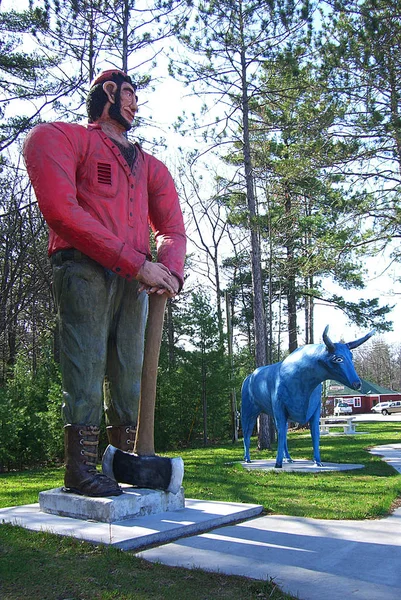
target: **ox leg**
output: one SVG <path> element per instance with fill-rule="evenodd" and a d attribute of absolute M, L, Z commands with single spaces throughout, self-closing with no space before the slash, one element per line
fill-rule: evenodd
<path fill-rule="evenodd" d="M 276 422 L 277 436 L 278 439 L 277 444 L 277 451 L 275 468 L 282 468 L 282 464 L 286 446 L 287 444 L 287 420 L 284 414 L 279 414 L 281 415 L 276 415 L 275 422 Z M 288 455 L 288 448 L 287 453 Z"/>
<path fill-rule="evenodd" d="M 309 421 L 312 441 L 313 451 L 313 459 L 316 466 L 323 466 L 320 455 L 320 430 L 319 426 L 320 422 L 320 411 L 316 411 L 312 416 Z"/>
<path fill-rule="evenodd" d="M 288 440 L 287 436 L 288 430 L 288 422 L 287 420 L 286 425 L 285 441 L 284 446 L 284 457 L 287 463 L 293 463 L 294 461 L 291 457 L 289 453 L 288 446 Z"/>
<path fill-rule="evenodd" d="M 242 424 L 243 436 L 244 452 L 244 459 L 247 463 L 251 463 L 250 454 L 250 440 L 253 430 L 255 426 L 258 414 L 250 414 L 252 415 L 242 416 L 242 420 L 241 418 Z"/>

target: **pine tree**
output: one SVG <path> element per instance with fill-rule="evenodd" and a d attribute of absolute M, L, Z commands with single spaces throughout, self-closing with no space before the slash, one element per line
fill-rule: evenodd
<path fill-rule="evenodd" d="M 251 100 L 258 92 L 258 69 L 265 60 L 272 59 L 277 47 L 306 33 L 309 15 L 309 6 L 306 1 L 298 10 L 292 2 L 228 1 L 195 2 L 195 17 L 189 28 L 179 38 L 192 55 L 187 59 L 170 64 L 172 72 L 183 77 L 188 84 L 193 84 L 196 93 L 214 97 L 224 112 L 204 135 L 206 140 L 211 133 L 217 142 L 229 142 L 238 144 L 240 157 L 242 188 L 246 194 L 251 253 L 255 342 L 255 360 L 257 367 L 267 363 L 266 321 L 264 308 L 260 242 L 257 200 L 255 193 L 254 167 L 251 154 L 249 125 Z M 268 421 L 262 417 L 259 440 L 260 449 L 270 445 Z M 270 426 L 270 437 L 274 430 Z"/>

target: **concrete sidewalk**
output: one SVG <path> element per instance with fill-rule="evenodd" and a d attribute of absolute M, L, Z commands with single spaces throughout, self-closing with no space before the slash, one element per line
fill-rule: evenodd
<path fill-rule="evenodd" d="M 401 508 L 397 510 L 394 514 L 383 520 L 361 522 L 357 521 L 330 521 L 281 516 L 264 516 L 233 526 L 228 526 L 194 537 L 182 539 L 167 545 L 142 552 L 138 555 L 147 560 L 173 566 L 208 570 L 260 579 L 273 579 L 282 590 L 305 600 L 401 600 Z"/>
<path fill-rule="evenodd" d="M 304 600 L 401 600 L 401 509 L 397 509 L 392 515 L 384 519 L 367 521 L 344 521 L 322 520 L 282 516 L 262 516 L 237 525 L 219 528 L 207 533 L 139 553 L 142 558 L 167 565 L 208 570 L 260 579 L 273 579 L 281 589 Z M 401 443 L 372 449 L 373 453 L 382 455 L 397 471 L 401 472 Z"/>

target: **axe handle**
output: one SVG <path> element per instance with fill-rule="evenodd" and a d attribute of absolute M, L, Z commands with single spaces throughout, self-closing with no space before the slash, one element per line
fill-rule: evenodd
<path fill-rule="evenodd" d="M 162 335 L 165 309 L 167 300 L 166 294 L 149 294 L 149 308 L 146 333 L 141 383 L 141 392 L 139 406 L 138 423 L 135 446 L 135 451 L 138 455 L 147 456 L 151 456 L 155 455 L 154 442 L 154 420 L 156 393 L 157 373 Z"/>

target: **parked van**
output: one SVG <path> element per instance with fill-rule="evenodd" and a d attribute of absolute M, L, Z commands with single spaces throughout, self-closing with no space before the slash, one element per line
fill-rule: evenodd
<path fill-rule="evenodd" d="M 371 408 L 371 411 L 375 413 L 380 413 L 384 415 L 390 415 L 394 413 L 398 413 L 401 412 L 401 401 L 395 401 L 391 402 L 380 402 Z"/>
<path fill-rule="evenodd" d="M 401 412 L 401 401 L 393 401 L 395 402 L 390 402 L 388 407 L 385 409 L 383 410 L 386 410 L 388 414 L 399 413 Z M 382 413 L 385 414 L 387 413 Z"/>

